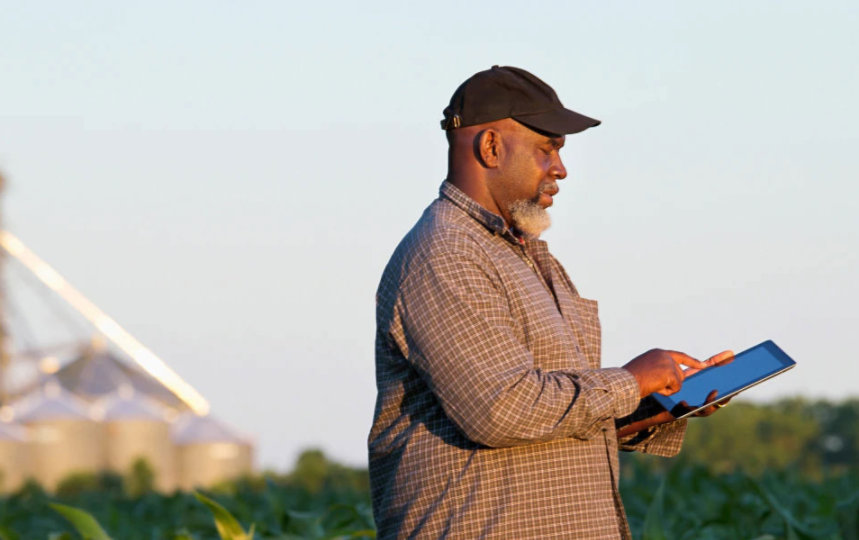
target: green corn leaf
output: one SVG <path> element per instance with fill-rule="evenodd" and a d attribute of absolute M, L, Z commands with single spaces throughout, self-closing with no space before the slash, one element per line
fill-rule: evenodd
<path fill-rule="evenodd" d="M 376 539 L 376 530 L 372 529 L 366 529 L 364 530 L 353 531 L 348 537 L 351 538 L 365 538 Z"/>
<path fill-rule="evenodd" d="M 13 531 L 5 526 L 0 526 L 0 540 L 18 540 L 19 538 L 18 534 Z"/>
<path fill-rule="evenodd" d="M 644 521 L 642 540 L 668 540 L 664 528 L 664 499 L 665 481 L 664 477 L 657 490 L 653 500 L 649 506 Z"/>
<path fill-rule="evenodd" d="M 811 539 L 820 537 L 820 535 L 811 530 L 806 526 L 799 522 L 793 514 L 767 489 L 758 480 L 748 479 L 774 512 L 781 516 L 785 524 L 785 533 L 787 540 L 800 540 L 800 538 Z"/>
<path fill-rule="evenodd" d="M 841 530 L 843 534 L 843 540 L 859 540 L 859 489 L 849 497 L 841 501 L 837 504 L 837 508 L 839 515 L 839 520 L 841 523 Z"/>
<path fill-rule="evenodd" d="M 373 529 L 352 530 L 345 527 L 344 529 L 328 530 L 322 538 L 325 540 L 338 540 L 364 538 L 375 539 L 377 532 Z"/>
<path fill-rule="evenodd" d="M 344 528 L 360 519 L 360 515 L 354 506 L 343 504 L 335 504 L 330 506 L 324 515 L 323 520 L 326 530 L 331 529 L 339 530 Z"/>
<path fill-rule="evenodd" d="M 209 508 L 214 517 L 217 530 L 222 540 L 253 540 L 254 530 L 253 525 L 248 533 L 246 533 L 234 516 L 227 510 L 217 502 L 197 492 L 194 492 L 195 497 Z"/>
<path fill-rule="evenodd" d="M 48 503 L 51 508 L 62 515 L 65 519 L 69 521 L 84 540 L 111 540 L 108 534 L 102 528 L 93 516 L 87 512 L 73 507 L 56 503 Z"/>
<path fill-rule="evenodd" d="M 322 524 L 323 515 L 319 512 L 308 512 L 287 510 L 286 514 L 290 518 L 286 528 L 286 532 L 299 535 L 300 537 L 308 539 L 316 539 L 325 538 L 325 530 Z"/>

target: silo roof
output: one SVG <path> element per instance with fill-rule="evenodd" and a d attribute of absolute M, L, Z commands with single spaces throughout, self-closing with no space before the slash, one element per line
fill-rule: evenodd
<path fill-rule="evenodd" d="M 179 410 L 188 410 L 187 405 L 166 387 L 149 374 L 128 363 L 121 360 L 108 349 L 87 349 L 78 357 L 65 365 L 49 377 L 57 380 L 64 389 L 88 401 L 94 401 L 109 396 L 124 386 L 132 387 L 136 393 L 146 395 L 168 407 Z M 22 390 L 21 394 L 29 394 L 33 388 Z M 44 378 L 35 385 L 44 384 Z"/>
<path fill-rule="evenodd" d="M 209 415 L 205 416 L 200 416 L 189 414 L 178 420 L 174 428 L 172 438 L 176 444 L 186 444 L 216 442 L 229 442 L 243 444 L 249 444 L 248 439 L 238 433 L 231 427 Z"/>
<path fill-rule="evenodd" d="M 49 420 L 66 419 L 84 419 L 91 420 L 87 404 L 74 396 L 59 389 L 49 391 L 41 391 L 20 403 L 21 414 L 16 416 L 17 420 L 24 423 Z"/>
<path fill-rule="evenodd" d="M 138 393 L 150 396 L 172 407 L 183 409 L 188 408 L 177 396 L 150 375 L 119 359 L 107 350 L 100 351 L 88 351 L 75 360 L 66 365 L 55 374 L 64 388 L 78 395 L 95 398 L 103 397 L 111 394 L 124 385 L 129 385 Z"/>
<path fill-rule="evenodd" d="M 165 412 L 162 406 L 147 398 L 136 393 L 130 396 L 124 396 L 118 393 L 106 399 L 103 405 L 104 413 L 104 420 L 108 421 L 124 419 L 149 420 L 166 421 Z"/>

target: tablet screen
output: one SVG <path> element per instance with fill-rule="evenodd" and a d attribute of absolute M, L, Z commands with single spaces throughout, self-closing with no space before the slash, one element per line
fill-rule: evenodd
<path fill-rule="evenodd" d="M 680 391 L 669 396 L 652 394 L 669 412 L 684 400 L 692 409 L 679 417 L 686 416 L 707 405 L 706 400 L 711 391 L 716 390 L 718 394 L 716 400 L 730 396 L 793 367 L 796 363 L 783 351 L 771 341 L 767 341 L 736 355 L 732 362 L 708 368 L 692 375 L 684 381 Z"/>

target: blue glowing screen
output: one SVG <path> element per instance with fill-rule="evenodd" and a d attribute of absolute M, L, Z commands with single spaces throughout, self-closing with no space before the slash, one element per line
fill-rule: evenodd
<path fill-rule="evenodd" d="M 771 341 L 767 341 L 734 356 L 733 361 L 706 369 L 690 376 L 684 381 L 680 391 L 669 396 L 653 395 L 668 411 L 684 401 L 692 410 L 705 406 L 707 397 L 713 389 L 719 393 L 716 399 L 736 393 L 792 367 L 796 363 Z"/>

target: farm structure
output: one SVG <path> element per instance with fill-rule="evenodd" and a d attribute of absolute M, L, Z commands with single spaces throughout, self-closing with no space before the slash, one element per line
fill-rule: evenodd
<path fill-rule="evenodd" d="M 206 487 L 250 473 L 253 468 L 253 442 L 211 415 L 199 416 L 186 408 L 167 406 L 159 397 L 144 393 L 132 386 L 127 377 L 113 379 L 115 386 L 102 385 L 98 394 L 76 394 L 64 385 L 61 371 L 45 377 L 41 384 L 3 409 L 0 425 L 0 492 L 14 491 L 31 477 L 49 491 L 56 490 L 62 480 L 75 473 L 95 473 L 110 471 L 121 475 L 128 474 L 139 459 L 144 459 L 154 473 L 154 488 L 165 493 L 178 489 Z M 120 361 L 100 352 L 101 358 L 96 365 L 107 366 Z M 73 362 L 63 369 L 74 370 L 80 367 Z M 91 370 L 89 376 L 98 377 L 103 371 Z M 146 374 L 130 371 L 142 379 Z"/>
<path fill-rule="evenodd" d="M 253 441 L 210 415 L 208 402 L 170 367 L 81 294 L 9 232 L 0 230 L 0 253 L 4 267 L 14 261 L 49 292 L 51 302 L 62 305 L 84 321 L 91 334 L 83 338 L 78 336 L 71 345 L 43 344 L 37 347 L 17 347 L 7 311 L 12 295 L 7 281 L 1 289 L 0 310 L 4 315 L 0 330 L 0 471 L 0 493 L 14 491 L 31 477 L 49 491 L 55 491 L 63 480 L 73 474 L 109 472 L 126 475 L 142 458 L 154 473 L 154 488 L 162 492 L 208 486 L 252 472 L 254 448 Z M 25 311 L 15 305 L 15 314 Z"/>

